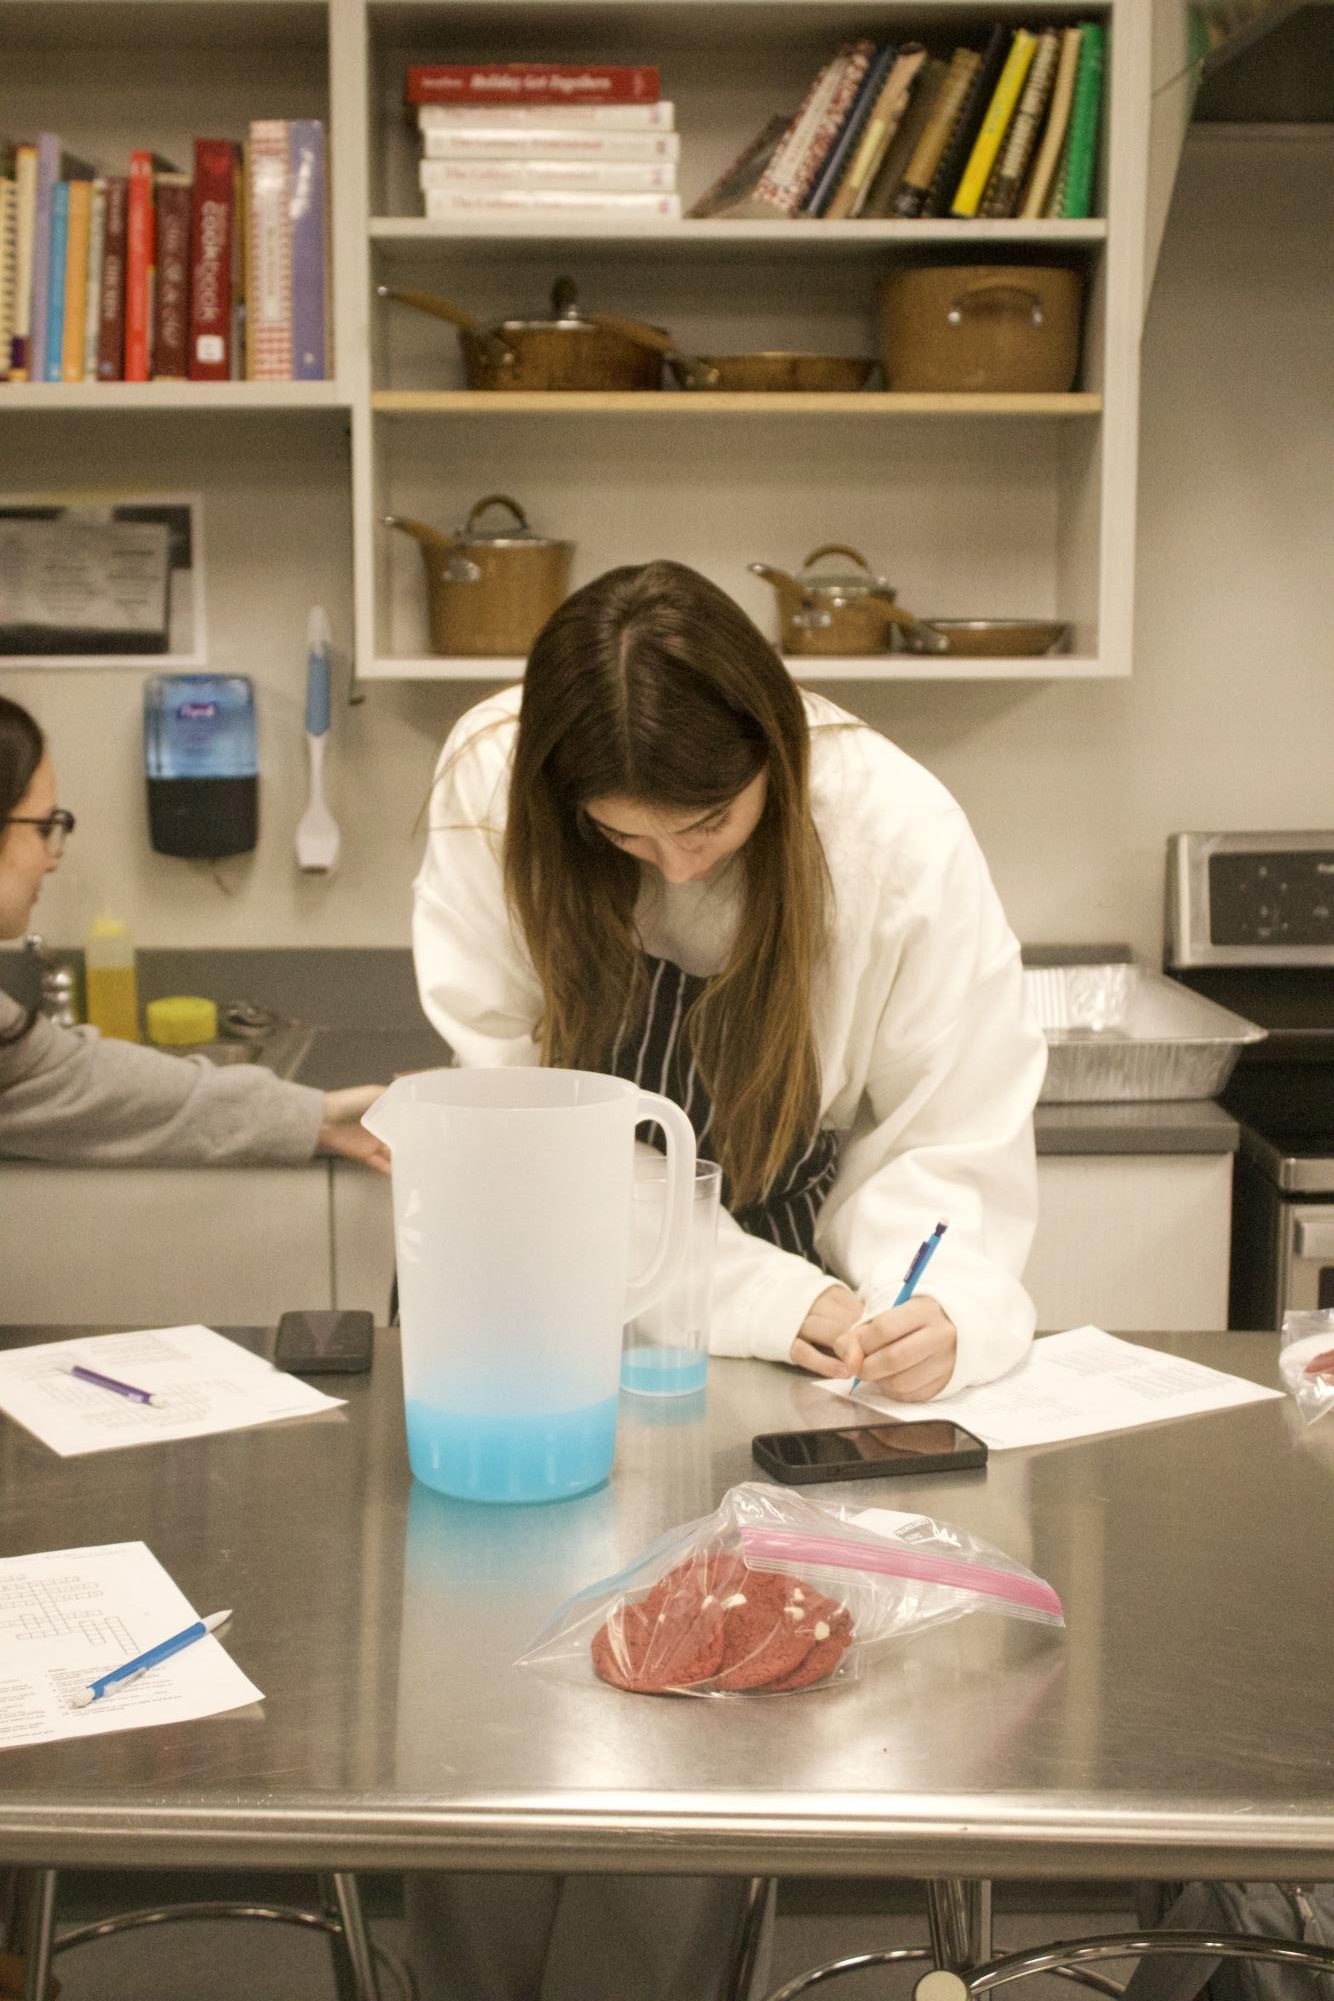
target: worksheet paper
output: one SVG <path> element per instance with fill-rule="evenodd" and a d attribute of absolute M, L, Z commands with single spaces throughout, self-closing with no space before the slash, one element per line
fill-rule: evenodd
<path fill-rule="evenodd" d="M 995 1449 L 1040 1445 L 1180 1418 L 1273 1398 L 1283 1394 L 1191 1361 L 1128 1342 L 1091 1325 L 1036 1340 L 1024 1362 L 995 1382 L 971 1388 L 931 1406 L 889 1399 L 864 1382 L 853 1391 L 850 1379 L 821 1380 L 816 1385 L 868 1409 L 905 1420 L 947 1415 Z"/>
<path fill-rule="evenodd" d="M 93 1680 L 191 1625 L 199 1615 L 144 1543 L 139 1541 L 46 1552 L 0 1560 L 0 1748 L 197 1719 L 262 1700 L 262 1692 L 237 1668 L 216 1636 L 208 1635 L 81 1709 L 71 1708 L 71 1698 Z"/>
<path fill-rule="evenodd" d="M 329 1410 L 341 1403 L 200 1324 L 74 1339 L 8 1350 L 0 1355 L 0 1409 L 63 1457 L 112 1448 L 199 1436 Z M 163 1398 L 161 1405 L 150 1406 L 75 1378 L 68 1371 L 75 1362 Z"/>

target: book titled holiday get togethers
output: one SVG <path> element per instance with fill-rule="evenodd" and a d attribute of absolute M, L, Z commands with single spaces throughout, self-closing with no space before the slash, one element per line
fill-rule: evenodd
<path fill-rule="evenodd" d="M 655 66 L 501 62 L 409 65 L 405 93 L 410 105 L 480 105 L 653 103 L 660 97 L 659 72 Z"/>

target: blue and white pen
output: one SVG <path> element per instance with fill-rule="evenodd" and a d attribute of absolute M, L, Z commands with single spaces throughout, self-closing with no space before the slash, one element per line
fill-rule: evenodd
<path fill-rule="evenodd" d="M 70 1707 L 82 1708 L 90 1705 L 105 1694 L 109 1688 L 133 1679 L 219 1628 L 233 1615 L 229 1609 L 201 1618 L 188 1627 L 90 1683 L 70 1699 Z"/>
<path fill-rule="evenodd" d="M 101 1373 L 80 1363 L 70 1364 L 68 1373 L 75 1378 L 147 1406 L 160 1406 L 164 1399 L 157 1394 L 142 1389 Z"/>
<path fill-rule="evenodd" d="M 932 1233 L 919 1245 L 906 1271 L 899 1291 L 892 1303 L 896 1307 L 906 1302 L 913 1294 L 919 1281 L 948 1226 L 945 1220 L 937 1223 Z M 862 1377 L 854 1377 L 851 1382 L 849 1393 L 861 1384 Z M 875 1315 L 867 1314 L 856 1326 L 865 1325 Z"/>

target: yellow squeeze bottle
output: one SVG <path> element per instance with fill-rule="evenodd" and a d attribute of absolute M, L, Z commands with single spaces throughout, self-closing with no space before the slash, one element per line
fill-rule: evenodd
<path fill-rule="evenodd" d="M 140 1040 L 136 968 L 134 948 L 127 923 L 113 916 L 103 915 L 94 920 L 85 942 L 86 1019 L 106 1037 L 136 1042 Z"/>

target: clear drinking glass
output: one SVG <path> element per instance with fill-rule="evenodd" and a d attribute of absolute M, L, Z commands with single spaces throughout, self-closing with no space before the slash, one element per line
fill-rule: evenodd
<path fill-rule="evenodd" d="M 721 1168 L 712 1162 L 696 1161 L 693 1198 L 685 1253 L 665 1292 L 624 1326 L 620 1382 L 623 1389 L 650 1396 L 686 1395 L 701 1390 L 706 1384 L 716 1239 L 720 1202 Z M 667 1183 L 667 1164 L 660 1156 L 641 1151 L 636 1159 L 632 1201 L 632 1268 L 641 1264 L 660 1234 Z"/>

